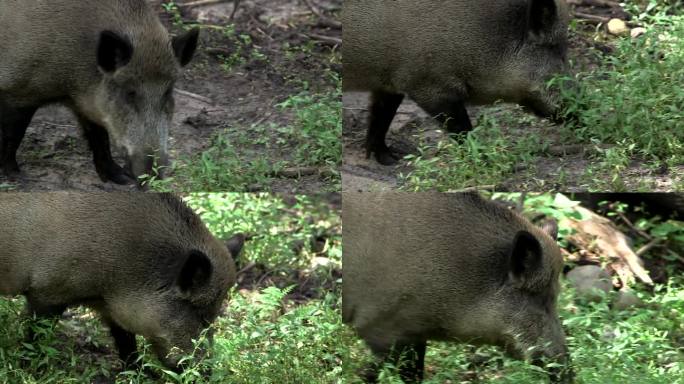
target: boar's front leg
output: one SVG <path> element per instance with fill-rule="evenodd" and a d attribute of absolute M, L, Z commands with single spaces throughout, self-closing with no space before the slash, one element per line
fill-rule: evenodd
<path fill-rule="evenodd" d="M 132 333 L 125 330 L 113 322 L 109 322 L 110 332 L 114 340 L 117 347 L 120 359 L 123 361 L 125 368 L 136 367 L 138 358 L 137 346 L 135 334 Z"/>
<path fill-rule="evenodd" d="M 426 112 L 437 120 L 448 133 L 453 134 L 467 133 L 473 129 L 464 101 L 458 98 L 446 99 L 436 97 L 431 94 L 420 94 L 413 99 Z"/>
<path fill-rule="evenodd" d="M 19 108 L 11 108 L 0 101 L 0 127 L 1 137 L 0 160 L 0 165 L 6 175 L 10 176 L 18 174 L 20 170 L 16 158 L 16 153 L 25 134 L 27 128 L 37 108 L 33 107 Z"/>
<path fill-rule="evenodd" d="M 67 305 L 57 304 L 52 304 L 44 303 L 30 295 L 27 295 L 26 313 L 33 318 L 38 319 L 46 319 L 52 318 L 56 320 L 66 309 Z M 34 341 L 37 336 L 32 326 L 28 331 L 27 338 L 28 342 Z"/>
<path fill-rule="evenodd" d="M 423 380 L 424 372 L 424 361 L 426 350 L 426 341 L 407 344 L 397 344 L 392 350 L 389 357 L 391 360 L 400 366 L 399 375 L 405 383 L 418 383 Z"/>
<path fill-rule="evenodd" d="M 377 160 L 381 165 L 394 165 L 399 158 L 391 152 L 385 141 L 386 136 L 396 112 L 404 97 L 404 94 L 397 94 L 380 91 L 374 91 L 371 96 L 370 115 L 370 121 L 366 139 L 366 157 L 369 158 L 373 152 Z"/>
<path fill-rule="evenodd" d="M 93 158 L 96 170 L 98 174 L 103 182 L 111 181 L 118 184 L 130 184 L 136 181 L 133 178 L 127 175 L 122 167 L 115 163 L 112 157 L 110 146 L 109 136 L 105 128 L 88 120 L 80 115 L 79 120 L 84 132 L 86 138 L 93 153 Z"/>

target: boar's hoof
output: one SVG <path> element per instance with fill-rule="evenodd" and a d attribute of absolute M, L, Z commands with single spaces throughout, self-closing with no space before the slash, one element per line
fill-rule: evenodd
<path fill-rule="evenodd" d="M 20 169 L 17 162 L 15 161 L 8 161 L 2 164 L 2 170 L 4 174 L 8 177 L 13 178 L 20 176 Z"/>
<path fill-rule="evenodd" d="M 125 173 L 121 171 L 121 173 L 112 174 L 107 176 L 109 180 L 117 184 L 122 185 L 132 184 L 136 182 L 136 180 Z"/>
<path fill-rule="evenodd" d="M 112 162 L 102 169 L 98 169 L 98 173 L 100 177 L 100 179 L 104 182 L 110 181 L 114 183 L 122 185 L 133 184 L 137 181 L 131 174 L 127 172 L 122 167 Z"/>
<path fill-rule="evenodd" d="M 375 151 L 375 155 L 376 159 L 381 165 L 388 166 L 394 165 L 398 163 L 399 157 L 393 153 L 390 149 L 385 149 L 387 150 L 379 151 Z"/>

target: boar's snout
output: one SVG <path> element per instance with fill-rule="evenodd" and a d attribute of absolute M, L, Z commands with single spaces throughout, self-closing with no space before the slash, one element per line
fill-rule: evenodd
<path fill-rule="evenodd" d="M 138 153 L 138 152 L 128 155 L 126 166 L 126 171 L 137 180 L 140 176 L 145 175 L 154 176 L 160 179 L 164 177 L 165 169 L 168 164 L 168 157 L 165 153 L 161 154 L 156 151 L 144 151 Z"/>
<path fill-rule="evenodd" d="M 184 369 L 186 364 L 186 357 L 193 352 L 193 346 L 191 342 L 184 342 L 182 346 L 171 346 L 171 343 L 166 340 L 156 339 L 151 342 L 154 351 L 158 358 L 163 364 L 167 368 L 177 373 L 181 373 Z M 198 347 L 198 349 L 194 351 L 194 357 L 200 358 L 206 355 L 206 350 Z"/>
<path fill-rule="evenodd" d="M 571 367 L 570 355 L 566 343 L 565 335 L 559 321 L 553 321 L 547 332 L 551 334 L 546 337 L 546 345 L 537 353 L 533 353 L 532 360 L 533 364 L 542 367 L 549 363 L 556 363 L 553 367 L 548 368 L 549 379 L 553 383 L 561 383 L 565 384 L 574 382 L 574 373 Z"/>

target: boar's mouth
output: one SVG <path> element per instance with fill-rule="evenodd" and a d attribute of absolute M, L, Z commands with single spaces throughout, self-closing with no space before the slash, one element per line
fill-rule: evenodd
<path fill-rule="evenodd" d="M 134 179 L 140 186 L 141 180 L 138 178 L 143 175 L 154 176 L 161 178 L 161 168 L 156 174 L 154 169 L 155 161 L 154 156 L 148 155 L 127 155 L 124 170 L 126 175 Z"/>

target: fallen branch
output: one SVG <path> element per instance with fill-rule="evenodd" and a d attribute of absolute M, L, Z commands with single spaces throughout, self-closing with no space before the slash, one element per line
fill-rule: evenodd
<path fill-rule="evenodd" d="M 574 233 L 568 237 L 568 241 L 578 248 L 588 250 L 594 257 L 595 261 L 607 261 L 611 268 L 616 271 L 623 285 L 630 285 L 636 278 L 649 285 L 654 284 L 648 273 L 644 268 L 638 254 L 633 251 L 629 245 L 629 238 L 617 228 L 613 222 L 583 207 L 575 208 L 586 220 L 567 219 L 567 224 L 574 229 Z"/>
<path fill-rule="evenodd" d="M 196 0 L 198 1 L 194 1 L 187 3 L 182 4 L 178 4 L 179 9 L 180 8 L 184 8 L 188 9 L 191 8 L 204 6 L 213 5 L 229 1 L 233 1 L 235 3 L 239 3 L 240 0 Z"/>
<path fill-rule="evenodd" d="M 240 275 L 252 269 L 257 265 L 255 262 L 251 261 L 243 268 L 236 273 L 236 275 Z"/>
<path fill-rule="evenodd" d="M 660 245 L 661 240 L 659 239 L 655 239 L 638 249 L 635 253 L 636 255 L 640 257 L 653 248 Z"/>
<path fill-rule="evenodd" d="M 328 168 L 308 167 L 287 167 L 289 168 L 284 168 L 273 173 L 273 177 L 292 178 L 298 178 L 303 176 L 320 175 L 326 177 L 334 175 L 334 171 Z"/>
<path fill-rule="evenodd" d="M 180 89 L 175 89 L 175 92 L 181 95 L 188 97 L 213 105 L 215 103 L 212 99 L 187 91 Z"/>
<path fill-rule="evenodd" d="M 593 24 L 607 24 L 612 18 L 594 15 L 577 11 L 573 12 L 574 17 L 578 19 L 582 19 L 590 22 Z M 638 27 L 639 24 L 629 21 L 623 20 L 627 26 L 631 28 Z"/>
<path fill-rule="evenodd" d="M 316 15 L 319 19 L 319 24 L 321 25 L 330 27 L 338 29 L 342 29 L 342 23 L 338 21 L 330 19 L 324 15 L 312 4 L 310 0 L 302 0 L 315 16 Z"/>
<path fill-rule="evenodd" d="M 481 185 L 483 186 L 478 186 L 468 187 L 463 189 L 457 190 L 449 190 L 445 193 L 466 193 L 470 192 L 487 191 L 495 191 L 496 189 L 496 185 Z"/>
<path fill-rule="evenodd" d="M 653 239 L 649 234 L 638 228 L 624 215 L 625 214 L 616 210 L 617 215 L 622 221 L 625 224 L 631 229 L 642 237 L 647 240 L 653 240 Z"/>
<path fill-rule="evenodd" d="M 341 45 L 343 40 L 339 38 L 322 35 L 321 35 L 310 33 L 307 34 L 299 34 L 300 36 L 319 41 L 319 42 L 335 46 Z"/>
<path fill-rule="evenodd" d="M 582 12 L 576 11 L 573 12 L 575 18 L 582 19 L 598 24 L 602 23 L 605 24 L 609 22 L 610 18 L 590 14 Z"/>
<path fill-rule="evenodd" d="M 229 18 L 230 21 L 234 20 L 235 15 L 240 5 L 241 0 L 200 0 L 178 5 L 181 8 L 188 9 L 196 7 L 213 5 L 222 3 L 230 1 L 233 1 L 233 9 Z"/>

